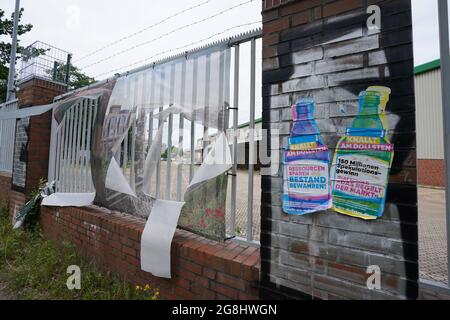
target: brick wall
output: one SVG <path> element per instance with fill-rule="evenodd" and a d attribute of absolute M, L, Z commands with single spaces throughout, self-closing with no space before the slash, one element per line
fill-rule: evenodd
<path fill-rule="evenodd" d="M 419 159 L 418 162 L 418 182 L 420 185 L 438 187 L 445 187 L 445 177 L 446 179 L 445 170 L 445 161 L 441 160 Z"/>
<path fill-rule="evenodd" d="M 222 244 L 209 240 L 185 231 L 177 230 L 172 245 L 172 280 L 154 277 L 140 269 L 140 242 L 146 220 L 96 207 L 79 209 L 75 208 L 55 208 L 41 207 L 41 222 L 45 236 L 58 242 L 65 241 L 74 244 L 79 252 L 85 256 L 97 262 L 105 271 L 109 271 L 136 285 L 151 284 L 160 288 L 161 298 L 166 299 L 259 299 L 258 285 L 259 277 L 259 252 L 257 248 L 230 242 Z"/>
<path fill-rule="evenodd" d="M 281 209 L 282 172 L 275 176 L 262 178 L 261 279 L 265 297 L 312 297 L 324 299 L 415 299 L 418 295 L 417 177 L 415 143 L 415 114 L 411 17 L 411 3 L 405 0 L 377 1 L 349 0 L 306 0 L 288 1 L 266 0 L 263 5 L 263 128 L 268 129 L 279 129 L 283 136 L 279 145 L 285 146 L 292 127 L 291 105 L 300 97 L 313 97 L 316 103 L 316 120 L 325 142 L 334 154 L 336 144 L 358 111 L 357 94 L 373 84 L 391 87 L 393 93 L 387 109 L 391 141 L 396 146 L 394 163 L 390 175 L 385 216 L 377 221 L 367 222 L 337 214 L 331 211 L 301 217 L 285 215 Z M 381 7 L 381 32 L 368 32 L 366 6 L 375 3 Z M 368 278 L 366 271 L 369 265 L 378 265 L 381 269 L 382 290 L 370 291 L 365 284 Z M 281 154 L 282 150 L 272 150 Z"/>
<path fill-rule="evenodd" d="M 38 186 L 40 179 L 46 179 L 48 175 L 49 150 L 51 129 L 51 111 L 44 114 L 28 118 L 19 119 L 16 126 L 15 145 L 13 165 L 12 187 L 15 191 L 29 195 L 31 191 Z M 19 108 L 23 108 L 42 105 L 52 103 L 55 97 L 65 92 L 65 86 L 49 81 L 36 78 L 33 78 L 19 85 L 18 100 L 19 98 Z M 13 208 L 16 205 L 12 204 Z"/>
<path fill-rule="evenodd" d="M 10 196 L 11 188 L 11 174 L 3 172 L 0 172 L 0 207 L 8 205 Z"/>

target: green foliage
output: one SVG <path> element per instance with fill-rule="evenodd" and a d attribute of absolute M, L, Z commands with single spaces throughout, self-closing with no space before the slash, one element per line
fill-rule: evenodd
<path fill-rule="evenodd" d="M 69 75 L 70 73 L 68 88 L 69 86 L 69 91 L 84 87 L 91 84 L 95 83 L 95 79 L 86 75 L 77 67 L 71 64 L 70 66 Z M 54 70 L 47 70 L 47 73 L 53 76 L 54 80 L 63 81 L 65 82 L 65 76 L 67 72 L 67 64 L 61 64 Z"/>
<path fill-rule="evenodd" d="M 75 300 L 157 300 L 159 293 L 157 289 L 152 289 L 149 285 L 134 287 L 114 276 L 108 275 L 101 271 L 93 262 L 89 262 L 77 255 L 74 247 L 68 243 L 57 244 L 44 238 L 40 229 L 36 227 L 32 230 L 13 230 L 6 209 L 1 209 L 0 214 L 0 279 L 8 285 L 8 290 L 14 293 L 18 299 L 26 299 Z M 75 264 L 81 268 L 81 290 L 69 290 L 66 285 L 67 278 L 71 275 L 66 273 L 67 267 Z"/>
<path fill-rule="evenodd" d="M 167 160 L 168 156 L 168 148 L 166 148 L 166 150 L 161 154 L 161 158 L 164 160 Z M 172 157 L 176 156 L 178 154 L 179 150 L 177 147 L 173 146 L 172 149 Z"/>
<path fill-rule="evenodd" d="M 11 50 L 11 38 L 13 31 L 14 12 L 9 19 L 5 17 L 5 11 L 0 8 L 0 39 L 6 39 L 6 41 L 0 41 L 0 102 L 4 102 L 6 98 L 7 86 L 7 82 L 9 70 L 9 65 Z M 18 37 L 32 30 L 33 26 L 30 24 L 18 24 Z M 17 55 L 17 59 L 19 59 L 25 47 L 20 46 L 20 40 L 18 39 Z M 19 23 L 22 17 L 24 9 L 21 7 L 19 14 Z M 35 52 L 36 55 L 39 52 Z"/>

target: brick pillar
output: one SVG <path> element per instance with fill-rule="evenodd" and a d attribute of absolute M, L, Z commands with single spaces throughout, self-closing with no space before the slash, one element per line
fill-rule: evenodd
<path fill-rule="evenodd" d="M 23 206 L 32 190 L 38 186 L 40 179 L 47 179 L 48 173 L 49 150 L 51 131 L 51 123 L 52 111 L 47 112 L 47 113 L 29 118 L 18 119 L 16 127 L 15 145 L 12 180 L 12 189 L 10 197 L 10 212 L 13 216 L 17 210 Z M 66 88 L 64 85 L 38 78 L 33 78 L 20 84 L 18 94 L 19 104 L 19 108 L 24 108 L 52 103 L 55 97 L 65 92 Z"/>
<path fill-rule="evenodd" d="M 264 0 L 263 5 L 263 129 L 279 129 L 282 136 L 280 142 L 281 150 L 286 145 L 292 126 L 292 113 L 290 107 L 299 98 L 313 98 L 316 104 L 315 117 L 322 135 L 333 155 L 337 144 L 358 111 L 358 93 L 373 85 L 387 86 L 393 90 L 388 106 L 391 142 L 395 145 L 395 156 L 390 175 L 384 216 L 376 221 L 368 222 L 338 214 L 332 210 L 301 216 L 286 215 L 282 208 L 283 181 L 281 169 L 278 175 L 262 177 L 261 229 L 261 282 L 265 292 L 263 297 L 302 297 L 327 299 L 415 299 L 418 295 L 418 218 L 417 197 L 414 88 L 411 7 L 410 1 L 316 0 Z M 379 266 L 381 273 L 381 290 L 369 290 L 366 284 L 368 266 Z M 367 9 L 373 3 L 381 8 L 381 29 L 369 30 Z"/>

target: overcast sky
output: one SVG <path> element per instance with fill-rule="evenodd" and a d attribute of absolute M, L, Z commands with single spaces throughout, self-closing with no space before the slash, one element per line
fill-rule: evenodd
<path fill-rule="evenodd" d="M 125 67 L 119 71 L 125 71 L 134 67 L 129 65 L 168 49 L 172 49 L 207 38 L 234 26 L 260 20 L 261 0 L 167 0 L 159 2 L 144 0 L 115 1 L 107 0 L 38 0 L 22 0 L 21 4 L 25 9 L 23 21 L 34 25 L 33 31 L 22 37 L 22 44 L 27 45 L 36 40 L 40 40 L 73 53 L 76 64 L 88 73 L 101 79 L 112 74 L 103 74 L 115 68 Z M 416 65 L 428 62 L 439 57 L 437 14 L 437 0 L 413 0 L 414 35 L 415 47 L 415 61 Z M 144 45 L 92 66 L 87 66 L 131 46 L 145 42 L 185 25 L 218 13 L 224 9 L 249 1 L 250 2 L 219 16 L 148 44 Z M 201 6 L 140 34 L 80 61 L 82 57 L 116 40 L 147 27 L 179 11 L 196 5 Z M 259 26 L 259 23 L 234 29 L 211 39 L 217 39 Z M 0 7 L 10 14 L 14 6 L 14 0 L 0 0 Z"/>

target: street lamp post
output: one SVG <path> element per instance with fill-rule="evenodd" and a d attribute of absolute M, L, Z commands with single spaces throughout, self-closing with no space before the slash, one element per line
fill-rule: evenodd
<path fill-rule="evenodd" d="M 9 101 L 15 98 L 14 90 L 15 70 L 16 59 L 17 45 L 17 37 L 19 17 L 20 7 L 20 0 L 16 0 L 15 5 L 15 9 L 13 29 L 12 40 L 10 59 L 10 63 L 8 79 L 7 90 L 7 96 L 6 101 Z"/>

